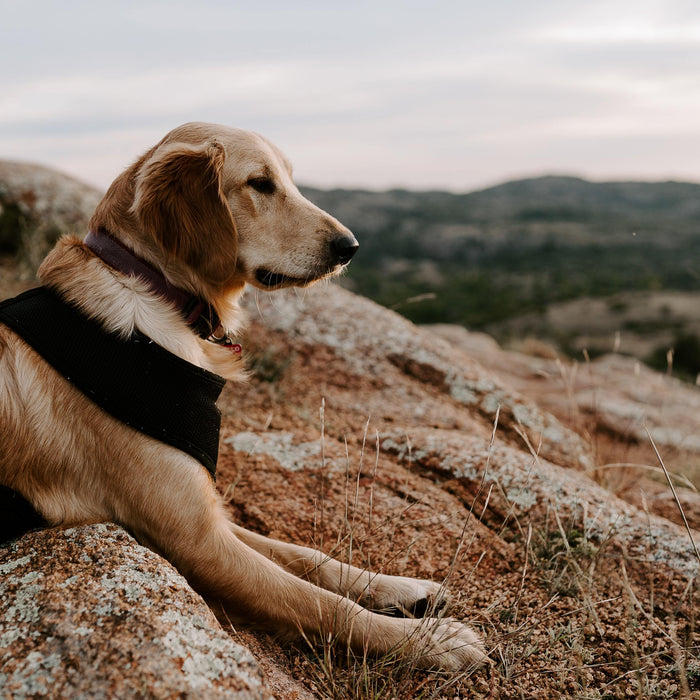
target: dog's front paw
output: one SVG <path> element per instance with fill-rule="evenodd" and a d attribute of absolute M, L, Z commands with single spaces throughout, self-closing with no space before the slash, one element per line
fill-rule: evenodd
<path fill-rule="evenodd" d="M 371 610 L 385 614 L 403 617 L 423 617 L 427 614 L 432 614 L 444 607 L 447 601 L 447 595 L 443 585 L 430 581 L 398 576 L 375 574 L 368 588 L 363 593 L 363 603 Z"/>
<path fill-rule="evenodd" d="M 417 665 L 421 668 L 437 669 L 454 672 L 468 667 L 490 663 L 479 636 L 467 625 L 450 618 L 442 619 L 425 619 L 420 621 L 415 630 L 408 635 L 408 654 L 414 658 Z"/>

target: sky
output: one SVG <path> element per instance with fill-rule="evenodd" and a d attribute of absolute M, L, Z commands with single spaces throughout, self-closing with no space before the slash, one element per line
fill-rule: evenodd
<path fill-rule="evenodd" d="M 102 187 L 176 125 L 192 120 L 216 122 L 258 131 L 277 143 L 293 162 L 297 182 L 322 187 L 441 189 L 464 192 L 516 178 L 550 174 L 572 174 L 596 180 L 700 180 L 700 2 L 696 0 L 416 0 L 244 2 L 233 0 L 160 1 L 0 0 L 0 158 L 48 164 Z"/>

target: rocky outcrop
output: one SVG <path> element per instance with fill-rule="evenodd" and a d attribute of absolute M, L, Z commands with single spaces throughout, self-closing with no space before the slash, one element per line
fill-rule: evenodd
<path fill-rule="evenodd" d="M 270 698 L 259 667 L 249 651 L 224 632 L 207 605 L 166 561 L 142 546 L 116 525 L 98 525 L 31 533 L 0 550 L 0 695 L 13 698 L 146 697 L 236 698 L 242 700 Z"/>
<path fill-rule="evenodd" d="M 271 330 L 284 332 L 289 348 L 306 344 L 334 350 L 337 365 L 354 376 L 354 398 L 362 398 L 378 424 L 378 447 L 409 468 L 420 468 L 439 480 L 459 479 L 470 496 L 469 507 L 482 509 L 476 492 L 491 493 L 486 518 L 492 518 L 494 526 L 509 515 L 544 522 L 548 508 L 556 510 L 563 520 L 584 519 L 581 525 L 590 535 L 605 536 L 613 529 L 634 553 L 648 552 L 649 515 L 612 495 L 592 478 L 595 469 L 594 454 L 577 433 L 487 371 L 464 352 L 368 300 L 334 286 L 309 291 L 301 299 L 294 291 L 256 298 L 250 309 Z M 265 452 L 290 471 L 302 469 L 321 450 L 317 442 L 300 442 L 288 433 L 265 433 L 255 436 L 247 431 L 228 439 L 228 443 L 248 454 Z M 692 577 L 700 571 L 689 534 L 662 518 L 654 519 L 654 542 L 663 542 L 663 556 L 669 566 Z M 623 392 L 610 377 L 624 377 L 624 371 L 610 372 L 610 361 L 600 363 L 602 390 Z M 700 391 L 677 383 L 678 398 L 700 402 Z M 449 422 L 450 411 L 476 422 L 469 432 Z M 363 389 L 368 379 L 387 387 L 376 396 Z M 660 376 L 646 369 L 644 375 L 657 381 Z M 377 421 L 377 407 L 385 420 Z M 694 533 L 700 547 L 700 533 Z M 658 425 L 651 428 L 662 434 Z M 442 421 L 434 420 L 442 412 Z"/>
<path fill-rule="evenodd" d="M 495 656 L 512 653 L 511 640 L 521 638 L 519 649 L 539 650 L 514 663 L 531 680 L 513 689 L 499 681 L 486 692 L 476 680 L 463 683 L 463 693 L 494 697 L 557 697 L 578 696 L 607 685 L 622 693 L 629 655 L 655 644 L 685 657 L 683 663 L 694 669 L 694 656 L 683 645 L 673 646 L 668 620 L 698 641 L 687 625 L 698 602 L 697 521 L 691 522 L 692 537 L 683 525 L 649 512 L 648 501 L 618 498 L 600 477 L 597 438 L 563 411 L 545 411 L 531 398 L 530 383 L 511 380 L 508 370 L 521 365 L 491 344 L 481 342 L 492 360 L 483 364 L 462 349 L 370 302 L 332 285 L 299 293 L 253 294 L 247 300 L 252 321 L 244 346 L 253 361 L 254 376 L 248 386 L 232 387 L 224 395 L 225 428 L 219 481 L 238 520 L 264 534 L 323 547 L 366 566 L 442 580 L 458 595 L 460 613 L 473 621 L 482 619 Z M 659 689 L 681 687 L 685 665 L 672 672 L 656 651 L 641 675 Z M 584 677 L 578 677 L 565 644 L 579 645 L 592 658 L 608 660 Z M 534 383 L 532 359 L 557 367 L 557 359 L 520 357 L 523 371 Z M 549 638 L 553 626 L 568 630 L 557 642 Z M 642 626 L 631 636 L 623 632 L 633 619 Z M 503 673 L 512 672 L 508 659 L 501 658 Z M 569 406 L 566 390 L 560 389 L 562 405 Z M 697 390 L 678 385 L 681 392 Z"/>
<path fill-rule="evenodd" d="M 638 507 L 683 525 L 678 503 L 691 526 L 700 530 L 700 467 L 700 389 L 667 374 L 655 372 L 633 357 L 611 354 L 593 360 L 576 362 L 557 355 L 551 347 L 531 341 L 522 344 L 529 352 L 509 352 L 502 349 L 492 339 L 456 326 L 437 325 L 425 329 L 447 339 L 481 364 L 504 384 L 527 396 L 578 434 L 586 436 L 593 453 L 595 466 L 587 470 L 596 480 L 617 495 Z M 670 490 L 659 460 L 659 455 L 675 485 L 676 495 Z"/>
<path fill-rule="evenodd" d="M 61 235 L 69 233 L 82 235 L 86 229 L 88 221 L 102 195 L 99 190 L 65 174 L 38 165 L 0 160 L 0 255 L 8 254 L 14 257 L 18 272 L 25 278 L 31 278 L 42 259 Z"/>

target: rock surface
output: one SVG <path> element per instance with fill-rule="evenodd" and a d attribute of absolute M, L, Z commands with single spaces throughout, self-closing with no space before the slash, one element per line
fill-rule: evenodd
<path fill-rule="evenodd" d="M 678 493 L 686 508 L 691 534 L 667 505 L 675 505 L 663 481 L 639 478 L 653 463 L 639 418 L 641 414 L 673 471 L 684 470 L 696 456 L 693 440 L 699 391 L 613 357 L 575 369 L 553 356 L 536 357 L 504 351 L 484 336 L 471 346 L 453 332 L 449 343 L 436 329 L 420 329 L 391 312 L 332 284 L 302 291 L 248 294 L 246 304 L 252 321 L 241 341 L 252 370 L 249 383 L 224 388 L 218 484 L 233 518 L 250 529 L 285 540 L 319 547 L 342 560 L 390 573 L 444 580 L 452 595 L 451 615 L 469 620 L 485 640 L 495 668 L 451 678 L 432 677 L 395 664 L 348 659 L 332 647 L 286 646 L 251 630 L 226 631 L 255 654 L 271 693 L 279 698 L 429 697 L 689 697 L 700 689 L 700 639 L 695 621 L 700 567 L 690 535 L 700 544 L 692 487 Z M 89 672 L 79 666 L 85 687 L 112 675 L 121 658 L 109 650 L 127 648 L 135 626 L 162 595 L 139 583 L 140 598 L 120 609 L 131 623 L 113 627 Z M 113 527 L 90 528 L 92 564 L 85 563 L 79 578 L 97 581 L 102 550 L 115 557 L 130 557 L 135 543 Z M 130 661 L 147 671 L 157 656 L 169 675 L 177 646 L 161 647 L 162 629 L 142 626 L 144 643 L 156 652 Z M 74 531 L 51 533 L 56 586 L 71 575 Z M 51 665 L 54 630 L 45 624 L 46 610 L 28 606 L 43 649 L 36 662 Z M 13 567 L 41 536 L 32 534 L 0 554 L 0 566 Z M 37 557 L 22 563 L 22 582 L 6 606 L 31 594 Z M 13 258 L 0 261 L 4 295 L 22 286 Z M 232 682 L 252 684 L 259 675 L 238 651 L 231 652 L 240 673 Z M 65 650 L 81 648 L 87 621 L 65 628 Z M 223 632 L 212 619 L 192 611 L 194 618 L 208 621 L 198 628 L 217 648 Z M 157 556 L 142 565 L 148 576 L 177 576 Z M 1 633 L 14 635 L 25 622 L 15 619 Z M 266 693 L 262 685 L 235 691 Z M 628 475 L 621 482 L 610 478 L 611 473 Z M 113 599 L 108 583 L 103 596 Z M 182 684 L 190 683 L 182 666 Z"/>
<path fill-rule="evenodd" d="M 700 525 L 700 389 L 671 376 L 653 371 L 634 358 L 616 354 L 605 355 L 595 360 L 578 362 L 558 357 L 552 349 L 540 343 L 524 343 L 530 353 L 504 351 L 491 339 L 457 326 L 437 325 L 425 329 L 447 339 L 479 362 L 506 385 L 529 397 L 579 434 L 586 436 L 593 453 L 595 468 L 588 471 L 601 483 L 627 501 L 680 524 L 682 520 L 673 494 L 669 489 L 654 449 L 655 444 L 675 483 L 677 494 L 688 522 L 697 530 Z"/>
<path fill-rule="evenodd" d="M 0 160 L 0 253 L 13 254 L 20 277 L 30 279 L 38 266 L 60 235 L 68 233 L 84 234 L 88 221 L 101 197 L 101 193 L 93 187 L 62 173 L 32 164 Z"/>
<path fill-rule="evenodd" d="M 225 633 L 205 603 L 167 562 L 141 545 L 116 525 L 94 525 L 64 530 L 31 533 L 0 550 L 0 694 L 4 697 L 20 698 L 135 697 L 189 697 L 259 699 L 272 697 L 263 682 L 261 670 L 250 652 Z"/>

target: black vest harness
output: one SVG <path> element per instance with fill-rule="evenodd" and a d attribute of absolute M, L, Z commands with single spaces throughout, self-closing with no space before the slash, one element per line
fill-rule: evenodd
<path fill-rule="evenodd" d="M 48 288 L 40 287 L 0 303 L 0 322 L 11 328 L 64 377 L 102 409 L 128 426 L 186 453 L 198 460 L 215 479 L 221 415 L 215 403 L 225 383 L 223 378 L 187 362 L 169 352 L 138 331 L 126 340 L 105 331 L 99 323 L 86 317 Z M 0 542 L 46 523 L 31 507 L 20 495 L 6 488 L 0 488 Z M 18 529 L 17 518 L 27 523 Z M 6 523 L 5 512 L 13 522 Z"/>

